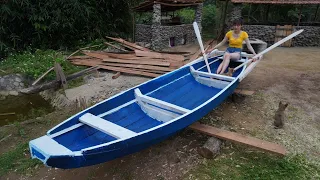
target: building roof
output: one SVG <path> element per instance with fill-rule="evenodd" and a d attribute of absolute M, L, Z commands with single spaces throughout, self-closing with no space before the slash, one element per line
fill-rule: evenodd
<path fill-rule="evenodd" d="M 161 4 L 161 11 L 173 11 L 187 7 L 194 6 L 199 5 L 197 4 L 203 3 L 203 0 L 146 0 L 146 1 L 141 3 L 137 6 L 132 8 L 134 11 L 141 12 L 152 11 L 153 9 L 153 4 Z"/>
<path fill-rule="evenodd" d="M 264 4 L 320 4 L 320 0 L 231 0 L 231 2 L 236 3 L 247 3 Z"/>

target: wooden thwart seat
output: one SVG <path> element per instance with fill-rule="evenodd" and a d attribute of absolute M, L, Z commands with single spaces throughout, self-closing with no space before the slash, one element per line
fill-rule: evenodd
<path fill-rule="evenodd" d="M 222 89 L 229 85 L 235 78 L 233 77 L 226 76 L 222 75 L 209 73 L 195 70 L 191 65 L 190 67 L 190 71 L 193 76 L 194 77 L 196 81 L 200 83 L 208 86 L 217 88 Z"/>
<path fill-rule="evenodd" d="M 191 110 L 172 104 L 164 101 L 147 96 L 142 94 L 140 90 L 138 88 L 134 90 L 137 101 L 143 111 L 152 118 L 153 118 L 159 121 L 166 122 L 171 120 L 183 114 L 190 112 Z"/>
<path fill-rule="evenodd" d="M 134 132 L 118 125 L 101 118 L 96 116 L 89 113 L 87 113 L 85 114 L 79 118 L 79 121 L 89 126 L 105 133 L 118 139 L 131 137 L 136 135 L 137 133 Z"/>

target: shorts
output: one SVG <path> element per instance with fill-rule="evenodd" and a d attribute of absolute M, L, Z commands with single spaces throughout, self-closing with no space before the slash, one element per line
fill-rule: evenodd
<path fill-rule="evenodd" d="M 242 49 L 240 48 L 228 47 L 226 50 L 226 52 L 233 53 L 237 52 L 241 53 Z"/>

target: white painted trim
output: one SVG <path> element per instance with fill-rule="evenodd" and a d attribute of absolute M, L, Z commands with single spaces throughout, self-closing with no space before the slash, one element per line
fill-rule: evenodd
<path fill-rule="evenodd" d="M 238 77 L 227 86 L 214 96 L 213 97 L 209 99 L 205 102 L 192 110 L 188 113 L 186 113 L 170 121 L 154 127 L 146 130 L 136 134 L 138 135 L 136 136 L 144 134 L 167 125 L 176 121 L 182 118 L 183 118 L 193 112 L 196 111 L 204 106 L 215 99 L 219 96 L 231 86 L 237 81 L 239 80 L 239 76 L 244 73 L 244 69 L 242 69 L 242 70 Z M 94 149 L 99 148 L 110 145 L 114 143 L 115 143 L 126 140 L 127 139 L 123 139 L 119 140 L 119 139 L 117 140 L 103 144 L 98 145 L 87 148 L 82 149 L 81 152 L 74 152 L 77 154 L 81 154 L 82 152 Z"/>
<path fill-rule="evenodd" d="M 64 129 L 53 134 L 47 136 L 51 137 L 49 138 L 54 138 L 68 132 L 80 127 L 84 124 L 83 123 L 79 123 L 77 124 L 76 124 L 67 128 Z"/>
<path fill-rule="evenodd" d="M 159 121 L 163 122 L 167 122 L 172 120 L 182 115 L 178 114 L 168 111 L 165 110 L 145 103 L 142 104 L 144 105 L 141 105 L 139 104 L 142 110 L 150 117 Z"/>
<path fill-rule="evenodd" d="M 118 125 L 106 120 L 96 116 L 89 113 L 87 113 L 85 114 L 79 118 L 79 121 L 89 126 L 107 134 L 116 138 L 122 139 L 125 138 L 129 138 L 135 136 L 137 133 Z"/>
<path fill-rule="evenodd" d="M 129 105 L 135 102 L 136 102 L 136 100 L 132 100 L 119 106 L 115 108 L 101 114 L 97 115 L 99 117 L 103 117 L 107 115 L 111 114 Z"/>
<path fill-rule="evenodd" d="M 191 110 L 186 109 L 182 107 L 169 103 L 166 102 L 158 99 L 147 96 L 142 94 L 138 88 L 134 90 L 135 94 L 136 97 L 138 102 L 140 102 L 140 104 L 143 105 L 141 102 L 149 103 L 149 104 L 157 106 L 161 108 L 162 108 L 175 112 L 177 112 L 182 114 L 190 112 Z"/>
<path fill-rule="evenodd" d="M 222 75 L 209 73 L 195 70 L 192 66 L 190 66 L 190 70 L 193 75 L 202 76 L 213 78 L 227 81 L 231 81 L 230 82 L 234 80 L 236 78 Z"/>
<path fill-rule="evenodd" d="M 195 80 L 200 83 L 207 86 L 216 88 L 221 89 L 223 89 L 231 83 L 229 82 L 223 81 L 209 78 L 201 77 L 195 77 Z"/>

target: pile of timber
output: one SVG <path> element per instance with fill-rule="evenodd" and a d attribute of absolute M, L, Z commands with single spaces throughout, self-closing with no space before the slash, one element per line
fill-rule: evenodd
<path fill-rule="evenodd" d="M 113 52 L 81 50 L 82 56 L 71 56 L 67 59 L 72 63 L 76 65 L 91 66 L 98 66 L 102 69 L 113 71 L 119 73 L 124 73 L 144 76 L 151 77 L 156 77 L 181 67 L 182 66 L 194 59 L 195 55 L 190 58 L 187 57 L 190 56 L 190 52 L 154 52 L 149 49 L 130 42 L 124 40 L 120 38 L 106 37 L 116 42 L 123 47 L 116 46 L 108 42 L 104 43 L 123 52 L 117 53 Z"/>

